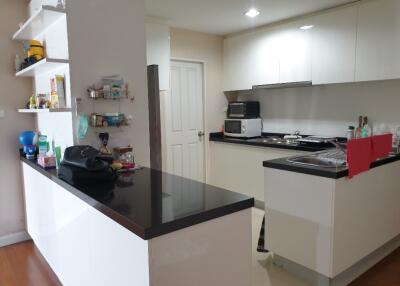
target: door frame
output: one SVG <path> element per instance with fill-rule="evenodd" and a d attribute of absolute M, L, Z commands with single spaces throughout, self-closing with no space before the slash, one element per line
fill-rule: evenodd
<path fill-rule="evenodd" d="M 203 157 L 203 166 L 204 182 L 208 182 L 209 174 L 209 168 L 208 164 L 209 162 L 208 158 L 209 152 L 209 146 L 208 142 L 209 142 L 208 134 L 209 132 L 207 127 L 206 106 L 207 102 L 206 97 L 207 99 L 206 86 L 206 68 L 207 64 L 205 61 L 201 60 L 187 58 L 175 57 L 171 57 L 169 62 L 179 62 L 199 64 L 202 66 L 202 98 L 203 106 L 202 110 L 203 118 L 202 122 L 203 126 L 203 131 L 205 134 L 203 138 L 203 144 L 204 148 Z M 167 148 L 166 150 L 167 144 L 167 137 L 166 132 L 162 132 L 163 142 L 164 146 L 162 149 L 163 167 L 165 168 L 167 161 Z M 165 131 L 166 124 L 165 103 L 165 99 L 162 102 L 162 121 L 163 119 L 162 125 L 165 127 L 163 128 Z M 169 94 L 171 91 L 171 83 L 170 88 L 168 92 Z M 170 70 L 171 72 L 171 65 Z M 170 80 L 171 82 L 171 75 Z"/>

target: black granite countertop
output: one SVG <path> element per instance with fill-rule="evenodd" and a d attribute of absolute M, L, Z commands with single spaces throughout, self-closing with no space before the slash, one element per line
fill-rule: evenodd
<path fill-rule="evenodd" d="M 317 167 L 292 163 L 287 161 L 288 158 L 280 158 L 278 159 L 264 161 L 263 164 L 264 167 L 282 170 L 300 173 L 311 175 L 335 179 L 343 178 L 348 176 L 348 168 L 344 166 L 335 168 Z M 385 158 L 379 159 L 371 164 L 371 168 L 375 168 L 384 165 L 395 162 L 400 160 L 400 154 L 395 155 L 391 155 Z"/>
<path fill-rule="evenodd" d="M 143 239 L 149 239 L 226 215 L 240 211 L 254 206 L 254 199 L 243 195 L 205 184 L 147 168 L 140 169 L 132 173 L 121 174 L 118 180 L 109 186 L 104 186 L 100 189 L 91 190 L 74 187 L 58 178 L 56 169 L 44 169 L 31 160 L 21 157 L 22 161 L 92 206 L 116 222 L 128 229 Z"/>
<path fill-rule="evenodd" d="M 333 147 L 331 144 L 315 145 L 308 145 L 296 143 L 294 144 L 275 144 L 260 142 L 254 142 L 252 139 L 227 137 L 221 132 L 210 133 L 209 140 L 213 142 L 219 142 L 237 144 L 252 146 L 273 148 L 299 151 L 314 152 L 325 150 Z M 261 137 L 269 137 L 271 136 L 282 137 L 287 134 L 277 133 L 263 133 Z"/>

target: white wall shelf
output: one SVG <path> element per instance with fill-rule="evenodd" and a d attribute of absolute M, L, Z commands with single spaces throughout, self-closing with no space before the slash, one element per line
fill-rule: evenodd
<path fill-rule="evenodd" d="M 46 29 L 66 15 L 65 9 L 62 9 L 50 6 L 42 6 L 42 8 L 32 15 L 17 32 L 13 35 L 13 40 L 19 40 L 19 41 L 35 39 L 39 36 L 44 33 Z"/>
<path fill-rule="evenodd" d="M 32 77 L 49 72 L 52 70 L 64 67 L 69 64 L 69 60 L 59 59 L 54 59 L 46 58 L 42 60 L 20 71 L 15 74 L 17 77 Z"/>
<path fill-rule="evenodd" d="M 64 112 L 72 112 L 72 109 L 70 108 L 61 108 L 57 109 L 18 109 L 17 111 L 20 113 L 28 113 L 32 114 L 37 113 L 47 113 Z"/>

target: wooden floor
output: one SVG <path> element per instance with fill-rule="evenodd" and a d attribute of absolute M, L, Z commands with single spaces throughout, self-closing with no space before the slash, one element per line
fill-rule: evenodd
<path fill-rule="evenodd" d="M 374 267 L 351 283 L 349 286 L 400 286 L 400 247 L 391 254 L 376 265 Z"/>
<path fill-rule="evenodd" d="M 32 241 L 28 241 L 20 244 L 0 248 L 0 286 L 59 286 L 61 284 L 56 276 L 52 271 L 40 253 L 34 245 Z M 399 248 L 363 275 L 350 284 L 350 286 L 400 286 L 400 248 Z"/>
<path fill-rule="evenodd" d="M 32 241 L 28 241 L 10 246 L 0 248 L 0 286 L 56 286 L 61 285 L 58 279 L 40 253 L 34 245 Z"/>

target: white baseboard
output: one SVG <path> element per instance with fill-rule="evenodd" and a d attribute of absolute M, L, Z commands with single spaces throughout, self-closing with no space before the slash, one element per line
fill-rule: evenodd
<path fill-rule="evenodd" d="M 349 268 L 332 279 L 325 276 L 289 260 L 278 255 L 274 254 L 274 264 L 285 269 L 296 276 L 306 281 L 311 285 L 316 286 L 345 286 L 367 271 L 395 250 L 400 247 L 400 235 L 399 235 L 364 258 Z"/>
<path fill-rule="evenodd" d="M 22 231 L 22 232 L 15 233 L 7 235 L 0 237 L 0 247 L 2 247 L 14 244 L 32 239 L 26 231 Z"/>

